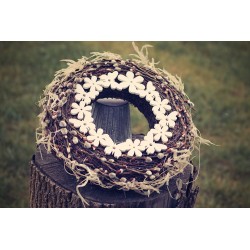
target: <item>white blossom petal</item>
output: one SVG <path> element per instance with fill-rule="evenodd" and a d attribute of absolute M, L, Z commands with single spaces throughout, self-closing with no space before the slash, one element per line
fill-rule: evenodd
<path fill-rule="evenodd" d="M 79 110 L 77 109 L 72 109 L 70 113 L 73 115 L 75 115 L 79 113 Z"/>
<path fill-rule="evenodd" d="M 142 91 L 139 91 L 139 97 L 141 98 L 145 98 L 147 94 L 148 93 L 144 90 L 140 90 Z M 152 98 L 152 97 L 151 96 L 151 98 Z M 147 99 L 147 101 L 148 101 L 148 100 Z"/>
<path fill-rule="evenodd" d="M 169 120 L 176 121 L 177 119 L 178 112 L 176 111 L 171 112 L 168 116 L 167 116 Z"/>
<path fill-rule="evenodd" d="M 155 88 L 152 82 L 150 80 L 147 84 L 147 90 L 154 91 L 155 91 Z"/>
<path fill-rule="evenodd" d="M 106 136 L 101 138 L 100 140 L 100 144 L 105 147 L 106 146 L 108 145 L 107 135 L 109 137 L 107 134 Z"/>
<path fill-rule="evenodd" d="M 93 135 L 89 135 L 91 136 L 87 136 L 87 140 L 92 141 L 94 141 L 96 137 Z M 89 131 L 89 133 L 90 133 L 90 132 Z"/>
<path fill-rule="evenodd" d="M 174 128 L 175 124 L 175 122 L 171 120 L 168 120 L 167 122 L 169 127 L 172 128 Z"/>
<path fill-rule="evenodd" d="M 118 80 L 124 82 L 127 80 L 127 77 L 123 75 L 119 74 L 118 76 Z"/>
<path fill-rule="evenodd" d="M 149 154 L 153 154 L 155 152 L 155 148 L 153 146 L 149 146 L 151 147 L 148 147 L 146 151 L 148 155 Z"/>
<path fill-rule="evenodd" d="M 142 152 L 138 149 L 135 149 L 135 154 L 137 157 L 141 157 L 142 156 Z"/>
<path fill-rule="evenodd" d="M 82 125 L 81 126 L 79 130 L 80 132 L 86 134 L 88 132 L 88 128 L 86 126 Z"/>
<path fill-rule="evenodd" d="M 125 142 L 118 144 L 119 149 L 123 152 L 127 151 L 127 149 L 128 151 L 130 147 L 129 146 L 126 142 Z"/>
<path fill-rule="evenodd" d="M 103 90 L 103 87 L 99 85 L 97 85 L 96 88 L 97 91 L 100 92 Z"/>
<path fill-rule="evenodd" d="M 166 122 L 165 116 L 163 119 L 159 121 L 159 124 L 162 126 L 166 126 L 167 124 L 167 120 Z"/>
<path fill-rule="evenodd" d="M 92 81 L 90 78 L 86 77 L 84 79 L 85 84 L 86 83 L 90 83 L 91 85 Z"/>
<path fill-rule="evenodd" d="M 93 91 L 88 92 L 87 97 L 91 99 L 92 100 L 94 100 L 99 94 L 99 92 L 95 90 L 91 90 Z"/>
<path fill-rule="evenodd" d="M 72 103 L 71 107 L 75 109 L 78 109 L 79 107 L 80 106 L 76 103 Z"/>
<path fill-rule="evenodd" d="M 99 146 L 100 140 L 101 139 L 95 139 L 93 143 L 94 146 L 97 147 Z"/>
<path fill-rule="evenodd" d="M 124 89 L 128 88 L 130 84 L 128 83 L 130 82 L 121 82 L 120 84 L 122 88 L 123 89 Z"/>
<path fill-rule="evenodd" d="M 92 85 L 91 82 L 87 82 L 89 83 L 85 83 L 83 86 L 84 89 L 90 89 Z"/>
<path fill-rule="evenodd" d="M 163 120 L 167 117 L 165 115 L 159 112 L 156 114 L 156 119 L 159 120 Z"/>
<path fill-rule="evenodd" d="M 133 80 L 134 76 L 134 73 L 130 71 L 129 70 L 126 74 L 126 75 L 129 80 Z"/>
<path fill-rule="evenodd" d="M 106 147 L 104 150 L 105 154 L 110 155 L 112 152 L 112 147 Z"/>
<path fill-rule="evenodd" d="M 167 149 L 167 146 L 163 144 L 155 143 L 155 148 L 156 152 L 160 152 L 161 151 Z"/>
<path fill-rule="evenodd" d="M 165 133 L 168 138 L 172 137 L 172 132 L 167 132 Z"/>
<path fill-rule="evenodd" d="M 115 149 L 114 153 L 114 157 L 117 158 L 119 158 L 122 154 L 120 150 L 119 149 Z"/>
<path fill-rule="evenodd" d="M 91 111 L 92 110 L 92 106 L 88 105 L 90 106 L 86 106 L 84 109 L 87 111 Z"/>
<path fill-rule="evenodd" d="M 166 135 L 162 135 L 161 138 L 163 143 L 166 143 L 168 141 L 168 137 Z"/>
<path fill-rule="evenodd" d="M 84 116 L 84 112 L 82 111 L 78 111 L 78 116 L 76 117 L 80 120 L 82 120 Z"/>
<path fill-rule="evenodd" d="M 69 122 L 74 125 L 75 128 L 79 128 L 81 125 L 82 124 L 80 120 L 71 118 L 70 117 Z"/>
<path fill-rule="evenodd" d="M 142 152 L 145 150 L 145 146 L 141 144 L 142 145 L 140 145 L 136 148 Z"/>
<path fill-rule="evenodd" d="M 97 132 L 95 132 L 99 135 L 102 135 L 103 133 L 104 132 L 102 128 L 98 128 Z"/>
<path fill-rule="evenodd" d="M 170 111 L 172 109 L 170 105 L 166 105 L 165 108 L 166 111 Z"/>
<path fill-rule="evenodd" d="M 75 92 L 81 94 L 85 95 L 84 94 L 86 93 L 83 88 L 82 85 L 78 84 L 76 86 Z"/>
<path fill-rule="evenodd" d="M 136 87 L 134 85 L 130 85 L 129 87 L 129 91 L 131 94 L 135 94 L 137 91 Z"/>
<path fill-rule="evenodd" d="M 134 142 L 135 147 L 136 146 L 139 146 L 140 142 L 139 138 L 138 140 L 137 138 Z"/>
<path fill-rule="evenodd" d="M 75 100 L 78 101 L 78 102 L 82 100 L 82 94 L 78 94 L 76 95 L 75 96 Z"/>
<path fill-rule="evenodd" d="M 135 150 L 134 149 L 130 149 L 127 154 L 128 156 L 132 157 L 134 154 Z"/>
<path fill-rule="evenodd" d="M 89 123 L 88 125 L 89 131 L 91 129 L 95 129 L 95 124 L 93 123 Z"/>
<path fill-rule="evenodd" d="M 145 79 L 141 76 L 138 76 L 133 79 L 134 81 L 134 82 L 138 83 L 142 83 L 144 80 Z M 145 87 L 143 84 L 144 88 L 142 89 L 145 89 Z"/>
<path fill-rule="evenodd" d="M 161 135 L 159 133 L 155 135 L 154 138 L 155 141 L 159 141 L 161 137 Z"/>

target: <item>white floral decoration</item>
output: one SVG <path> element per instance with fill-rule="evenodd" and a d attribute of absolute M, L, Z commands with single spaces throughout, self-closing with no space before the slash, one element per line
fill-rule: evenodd
<path fill-rule="evenodd" d="M 108 140 L 108 144 L 105 148 L 104 150 L 105 154 L 110 155 L 114 155 L 114 157 L 118 159 L 122 154 L 123 147 L 122 143 L 120 144 L 118 144 L 114 143 L 112 139 L 110 137 L 110 140 Z"/>
<path fill-rule="evenodd" d="M 153 134 L 149 132 L 144 138 L 144 139 L 141 143 L 141 145 L 145 147 L 147 155 L 148 154 L 152 154 L 156 152 L 161 152 L 162 150 L 166 150 L 167 148 L 167 146 L 163 144 L 157 143 L 155 143 L 154 139 Z"/>
<path fill-rule="evenodd" d="M 90 116 L 85 116 L 84 120 L 80 120 L 73 118 L 69 119 L 69 121 L 75 128 L 79 128 L 79 130 L 80 132 L 85 134 L 90 130 L 95 130 L 95 124 L 93 122 L 93 118 Z"/>
<path fill-rule="evenodd" d="M 100 85 L 105 88 L 108 88 L 109 87 L 114 90 L 117 89 L 117 90 L 121 90 L 123 89 L 122 84 L 119 83 L 115 81 L 116 77 L 117 79 L 118 73 L 117 71 L 112 72 L 114 73 L 109 73 L 106 75 L 101 75 L 100 78 L 101 82 L 100 80 Z"/>
<path fill-rule="evenodd" d="M 94 92 L 92 93 L 97 95 L 96 96 L 103 90 L 103 88 L 101 84 L 101 81 L 97 81 L 97 77 L 96 76 L 92 76 L 91 79 L 87 77 L 85 78 L 84 79 L 84 83 L 83 88 L 86 89 L 90 89 L 90 92 Z"/>
<path fill-rule="evenodd" d="M 92 116 L 91 115 L 92 106 L 85 106 L 85 104 L 82 100 L 79 104 L 79 105 L 76 103 L 72 103 L 71 107 L 74 109 L 71 109 L 71 114 L 73 115 L 77 115 L 77 117 L 80 121 L 81 120 L 87 115 L 88 115 Z"/>
<path fill-rule="evenodd" d="M 134 156 L 140 157 L 142 156 L 142 152 L 146 149 L 145 148 L 142 144 L 141 146 L 141 141 L 138 139 L 137 138 L 134 142 L 130 139 L 127 139 L 126 142 L 122 143 L 121 143 L 120 147 L 122 152 L 128 151 L 127 155 L 132 157 L 132 156 L 136 155 Z"/>
<path fill-rule="evenodd" d="M 169 128 L 174 128 L 177 118 L 178 112 L 174 111 L 169 114 L 165 114 L 172 109 L 168 99 L 161 99 L 159 94 L 151 81 L 147 82 L 146 89 L 143 83 L 144 78 L 140 76 L 135 77 L 134 73 L 130 71 L 126 72 L 126 76 L 121 74 L 119 76 L 117 71 L 105 75 L 101 75 L 99 79 L 95 76 L 84 78 L 83 87 L 80 83 L 76 85 L 75 94 L 75 101 L 81 103 L 72 103 L 71 115 L 77 115 L 77 119 L 72 118 L 68 121 L 82 133 L 87 134 L 87 139 L 93 146 L 97 147 L 100 145 L 104 147 L 105 154 L 112 155 L 117 159 L 124 153 L 131 157 L 135 156 L 140 158 L 145 150 L 148 155 L 168 149 L 166 145 L 158 142 L 166 143 L 171 136 L 172 138 L 172 132 L 168 131 Z M 91 106 L 87 105 L 93 100 L 103 91 L 103 88 L 109 88 L 120 91 L 127 88 L 130 93 L 138 95 L 142 98 L 145 98 L 150 104 L 157 120 L 159 120 L 159 123 L 155 124 L 154 128 L 150 130 L 146 136 L 145 135 L 143 142 L 137 139 L 133 141 L 129 139 L 122 143 L 117 144 L 112 140 L 108 134 L 103 134 L 103 129 L 99 128 L 97 131 L 91 115 Z M 116 82 L 117 77 L 120 83 Z M 84 89 L 88 90 L 87 93 Z"/>
<path fill-rule="evenodd" d="M 154 135 L 154 139 L 155 141 L 159 141 L 161 139 L 163 143 L 166 143 L 168 140 L 168 138 L 172 137 L 172 133 L 168 131 L 168 126 L 163 126 L 159 124 L 155 124 L 154 129 L 151 129 L 150 132 Z"/>
<path fill-rule="evenodd" d="M 87 140 L 92 142 L 95 147 L 98 147 L 100 143 L 101 146 L 106 146 L 108 145 L 108 141 L 110 138 L 108 134 L 103 134 L 103 129 L 99 128 L 97 131 L 93 130 L 90 130 L 89 132 L 89 136 L 87 136 Z"/>
<path fill-rule="evenodd" d="M 156 97 L 154 101 L 153 99 L 150 103 L 151 106 L 153 106 L 152 110 L 155 115 L 157 115 L 160 111 L 160 113 L 165 114 L 166 111 L 170 111 L 172 106 L 168 105 L 169 101 L 168 99 L 161 100 L 161 98 L 160 97 Z"/>
<path fill-rule="evenodd" d="M 147 101 L 150 102 L 154 100 L 154 98 L 159 97 L 159 93 L 156 90 L 152 82 L 150 80 L 147 84 L 146 88 L 145 90 L 141 90 L 139 93 L 139 96 L 142 98 L 146 98 Z"/>
<path fill-rule="evenodd" d="M 144 79 L 142 76 L 138 76 L 134 77 L 134 73 L 130 71 L 128 71 L 125 76 L 121 74 L 119 74 L 118 79 L 119 80 L 121 81 L 122 88 L 124 89 L 129 88 L 129 92 L 132 94 L 134 94 L 138 93 L 138 91 L 146 89 L 145 88 L 145 86 L 141 83 L 145 80 Z"/>
<path fill-rule="evenodd" d="M 175 124 L 176 119 L 177 121 L 177 115 L 180 114 L 176 111 L 171 112 L 169 115 L 156 114 L 156 119 L 160 120 L 159 124 L 162 126 L 168 126 L 170 128 L 174 128 Z"/>
<path fill-rule="evenodd" d="M 94 93 L 90 91 L 91 92 L 85 92 L 85 91 L 82 86 L 83 85 L 77 84 L 76 86 L 75 93 L 78 93 L 75 96 L 75 100 L 78 102 L 83 101 L 85 105 L 87 105 L 91 103 L 91 101 L 95 99 L 96 97 L 96 92 Z M 99 92 L 98 93 L 99 95 Z"/>

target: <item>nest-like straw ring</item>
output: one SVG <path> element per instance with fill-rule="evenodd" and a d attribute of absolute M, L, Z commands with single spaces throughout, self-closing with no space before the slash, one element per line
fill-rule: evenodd
<path fill-rule="evenodd" d="M 120 180 L 123 176 L 128 181 L 134 181 L 141 182 L 145 181 L 150 182 L 150 176 L 146 176 L 146 171 L 150 170 L 156 179 L 164 177 L 171 170 L 163 165 L 167 160 L 174 165 L 173 158 L 173 148 L 180 151 L 191 148 L 193 137 L 191 130 L 191 119 L 187 110 L 187 98 L 169 83 L 165 77 L 157 74 L 148 68 L 138 65 L 131 61 L 122 62 L 119 60 L 102 60 L 87 64 L 83 69 L 70 74 L 67 78 L 56 84 L 52 91 L 55 94 L 59 96 L 58 104 L 61 98 L 67 98 L 67 102 L 62 107 L 55 105 L 52 110 L 49 103 L 45 108 L 47 110 L 45 120 L 50 121 L 46 128 L 49 133 L 54 134 L 53 140 L 53 144 L 57 147 L 57 151 L 61 152 L 65 157 L 69 157 L 69 153 L 66 148 L 70 148 L 70 158 L 77 163 L 84 164 L 96 172 L 105 186 L 114 186 L 114 181 Z M 141 75 L 144 79 L 143 85 L 146 85 L 148 81 L 151 81 L 160 95 L 161 99 L 168 99 L 173 111 L 178 111 L 180 115 L 177 120 L 175 126 L 171 131 L 173 135 L 166 144 L 167 148 L 163 158 L 159 159 L 157 153 L 150 155 L 143 153 L 142 157 L 130 157 L 124 154 L 118 159 L 114 159 L 113 156 L 106 155 L 102 146 L 87 148 L 85 143 L 87 140 L 85 135 L 81 133 L 68 122 L 69 118 L 73 118 L 70 113 L 71 107 L 75 97 L 74 88 L 79 78 L 91 77 L 93 75 L 98 77 L 104 74 L 115 71 L 118 70 L 120 74 L 126 75 L 126 71 L 131 71 L 136 75 Z M 147 101 L 135 95 L 130 94 L 127 90 L 119 91 L 108 89 L 103 90 L 96 99 L 108 97 L 120 98 L 128 101 L 138 108 L 146 118 L 151 129 L 156 122 L 155 116 L 152 111 L 151 107 Z M 66 121 L 67 125 L 66 127 L 69 132 L 66 136 L 61 133 L 59 124 L 61 120 Z M 73 144 L 72 140 L 75 135 L 79 140 L 79 144 Z M 110 173 L 116 173 L 115 178 L 110 178 Z M 84 176 L 85 169 L 78 169 Z M 146 160 L 150 157 L 152 161 Z"/>

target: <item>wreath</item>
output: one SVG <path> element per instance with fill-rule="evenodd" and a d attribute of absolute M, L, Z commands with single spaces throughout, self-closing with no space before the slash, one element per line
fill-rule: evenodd
<path fill-rule="evenodd" d="M 134 45 L 137 52 L 135 59 L 129 60 L 124 60 L 118 55 L 107 52 L 101 53 L 95 53 L 89 58 L 83 57 L 77 61 L 67 60 L 68 67 L 57 72 L 53 81 L 45 89 L 44 96 L 39 103 L 43 113 L 39 114 L 41 125 L 37 132 L 37 143 L 45 145 L 47 151 L 52 152 L 64 162 L 66 168 L 78 178 L 78 188 L 84 186 L 89 182 L 105 188 L 116 188 L 124 190 L 133 190 L 142 194 L 149 195 L 153 192 L 160 192 L 161 187 L 168 184 L 172 177 L 182 173 L 187 166 L 193 166 L 190 158 L 193 150 L 199 146 L 201 139 L 191 117 L 191 110 L 193 104 L 184 92 L 180 78 L 173 76 L 166 71 L 155 67 L 154 61 L 149 61 L 145 54 L 147 54 L 147 45 L 140 50 Z M 96 128 L 92 114 L 92 105 L 96 100 L 109 97 L 123 99 L 131 103 L 143 113 L 149 124 L 150 130 L 145 136 L 136 136 L 123 142 L 115 143 L 108 134 L 104 133 L 102 128 Z"/>

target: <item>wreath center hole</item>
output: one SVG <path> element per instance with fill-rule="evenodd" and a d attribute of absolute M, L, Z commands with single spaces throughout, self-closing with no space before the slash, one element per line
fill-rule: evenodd
<path fill-rule="evenodd" d="M 144 115 L 135 107 L 127 101 L 122 99 L 116 98 L 101 98 L 94 102 L 92 106 L 92 115 L 97 129 L 100 128 L 111 137 L 114 142 L 118 143 L 126 141 L 128 139 L 132 139 L 132 134 L 142 134 L 146 135 L 149 130 L 149 125 Z"/>
<path fill-rule="evenodd" d="M 132 134 L 142 134 L 146 135 L 148 133 L 149 129 L 149 124 L 147 120 L 143 114 L 134 106 L 131 103 L 130 106 L 130 110 L 131 126 Z"/>

